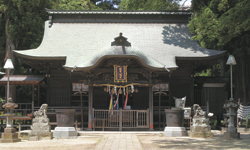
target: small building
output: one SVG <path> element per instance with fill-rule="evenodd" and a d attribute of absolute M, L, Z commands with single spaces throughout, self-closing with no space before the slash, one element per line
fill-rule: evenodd
<path fill-rule="evenodd" d="M 43 40 L 40 46 L 36 49 L 24 50 L 15 50 L 14 53 L 22 62 L 43 73 L 46 78 L 47 90 L 47 97 L 46 102 L 49 107 L 62 108 L 81 108 L 78 117 L 84 127 L 91 129 L 98 126 L 101 121 L 102 127 L 112 130 L 116 129 L 122 130 L 157 129 L 165 128 L 164 109 L 176 106 L 173 97 L 182 97 L 186 96 L 186 106 L 192 106 L 195 101 L 195 70 L 205 66 L 211 66 L 223 60 L 224 51 L 205 49 L 200 46 L 197 41 L 191 40 L 191 35 L 188 29 L 188 23 L 192 14 L 190 11 L 97 11 L 63 10 L 53 10 L 47 9 L 49 16 L 49 20 L 45 22 L 45 28 Z"/>

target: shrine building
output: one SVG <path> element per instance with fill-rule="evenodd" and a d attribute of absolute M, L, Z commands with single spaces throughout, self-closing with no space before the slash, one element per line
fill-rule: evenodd
<path fill-rule="evenodd" d="M 188 28 L 188 24 L 192 14 L 192 11 L 102 11 L 68 10 L 53 10 L 47 9 L 49 16 L 49 20 L 45 22 L 45 27 L 44 36 L 40 46 L 36 49 L 20 50 L 14 50 L 15 55 L 20 61 L 37 70 L 43 73 L 46 86 L 46 99 L 41 101 L 47 103 L 49 108 L 60 109 L 76 109 L 78 123 L 77 125 L 90 130 L 99 127 L 105 130 L 151 130 L 164 129 L 165 125 L 165 118 L 164 109 L 175 107 L 175 101 L 173 97 L 181 98 L 186 96 L 186 101 L 184 105 L 192 107 L 195 103 L 208 108 L 216 113 L 221 114 L 222 104 L 227 98 L 227 92 L 225 89 L 226 80 L 222 77 L 210 78 L 195 77 L 195 72 L 200 69 L 206 67 L 210 67 L 224 61 L 225 51 L 220 51 L 202 48 L 197 41 L 191 39 L 191 35 Z M 40 107 L 41 103 L 35 102 L 34 107 Z"/>

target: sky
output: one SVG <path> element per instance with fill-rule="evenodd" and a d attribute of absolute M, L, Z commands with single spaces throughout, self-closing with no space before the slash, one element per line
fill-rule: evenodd
<path fill-rule="evenodd" d="M 188 0 L 186 1 L 184 6 L 186 6 L 187 8 L 187 6 L 191 7 L 191 0 Z M 186 0 L 182 0 L 184 1 L 180 3 L 183 4 L 183 2 Z"/>

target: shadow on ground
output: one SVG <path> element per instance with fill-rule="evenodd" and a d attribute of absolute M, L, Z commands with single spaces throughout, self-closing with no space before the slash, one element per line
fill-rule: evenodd
<path fill-rule="evenodd" d="M 224 140 L 223 138 L 223 134 L 214 133 L 214 138 L 199 138 L 179 137 L 168 137 L 156 135 L 142 136 L 138 136 L 138 140 L 139 139 L 144 150 L 168 149 L 203 149 L 201 150 L 222 149 L 249 149 L 250 145 L 250 134 L 241 134 L 241 139 L 237 140 Z"/>

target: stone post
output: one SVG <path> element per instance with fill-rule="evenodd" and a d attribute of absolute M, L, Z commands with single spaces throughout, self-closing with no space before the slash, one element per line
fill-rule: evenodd
<path fill-rule="evenodd" d="M 235 102 L 233 98 L 229 98 L 231 99 L 224 104 L 224 108 L 228 109 L 228 111 L 226 115 L 229 117 L 229 124 L 227 130 L 224 134 L 224 139 L 239 139 L 240 137 L 240 133 L 237 133 L 237 129 L 234 124 L 234 119 L 236 116 L 236 109 L 238 108 L 238 104 Z"/>

